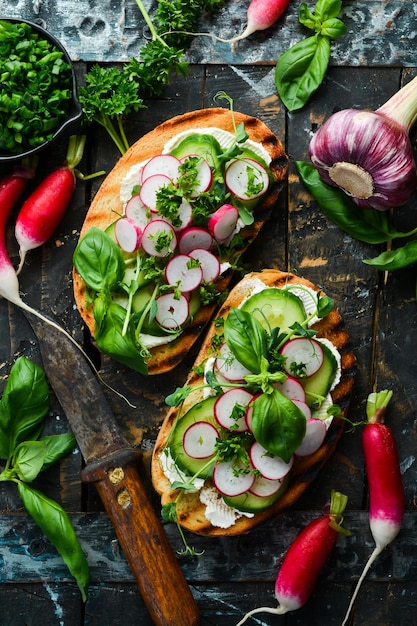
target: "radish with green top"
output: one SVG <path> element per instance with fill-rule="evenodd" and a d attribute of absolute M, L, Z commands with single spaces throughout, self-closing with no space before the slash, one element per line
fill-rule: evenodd
<path fill-rule="evenodd" d="M 345 616 L 342 626 L 347 623 L 350 613 L 362 583 L 371 566 L 384 548 L 396 538 L 401 528 L 405 505 L 404 500 L 404 491 L 397 448 L 394 436 L 390 428 L 384 423 L 387 406 L 392 396 L 392 391 L 385 390 L 380 392 L 370 394 L 367 403 L 367 416 L 368 422 L 362 433 L 362 443 L 369 489 L 369 510 L 370 530 L 375 542 L 376 546 L 369 558 L 358 581 Z"/>
<path fill-rule="evenodd" d="M 19 212 L 15 226 L 15 235 L 20 248 L 20 262 L 16 272 L 19 274 L 24 264 L 27 252 L 40 246 L 47 242 L 55 231 L 62 219 L 67 209 L 75 188 L 76 178 L 75 169 L 82 159 L 86 137 L 82 136 L 70 136 L 66 159 L 66 163 L 49 174 L 26 200 Z"/>
<path fill-rule="evenodd" d="M 277 577 L 275 587 L 275 594 L 279 604 L 278 607 L 260 607 L 248 612 L 236 626 L 241 626 L 250 617 L 258 613 L 264 612 L 279 615 L 301 608 L 309 599 L 320 574 L 335 546 L 340 533 L 351 534 L 341 526 L 343 520 L 343 516 L 347 503 L 347 497 L 339 492 L 332 490 L 329 512 L 310 522 L 295 539 L 286 553 Z"/>

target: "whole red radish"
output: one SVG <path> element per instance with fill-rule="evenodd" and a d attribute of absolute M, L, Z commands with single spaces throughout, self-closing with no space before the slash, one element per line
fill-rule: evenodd
<path fill-rule="evenodd" d="M 295 539 L 286 553 L 277 577 L 275 587 L 275 594 L 279 604 L 277 608 L 267 607 L 257 608 L 247 613 L 237 626 L 241 626 L 249 617 L 257 613 L 266 612 L 281 615 L 302 607 L 310 597 L 319 575 L 336 544 L 339 533 L 350 534 L 347 530 L 342 527 L 343 514 L 347 504 L 347 496 L 333 490 L 331 496 L 329 511 L 308 524 Z"/>
<path fill-rule="evenodd" d="M 376 545 L 368 560 L 358 581 L 345 616 L 342 626 L 346 624 L 360 587 L 373 562 L 386 546 L 394 540 L 400 531 L 405 507 L 404 500 L 404 492 L 397 447 L 392 431 L 384 423 L 387 406 L 392 396 L 392 391 L 385 390 L 380 392 L 370 394 L 367 403 L 367 414 L 368 422 L 362 433 L 362 444 L 368 481 L 369 495 L 369 517 L 370 529 Z"/>
<path fill-rule="evenodd" d="M 289 4 L 289 0 L 252 0 L 247 11 L 247 24 L 245 29 L 242 33 L 227 41 L 230 44 L 248 37 L 255 32 L 267 29 L 273 25 L 281 16 L 287 8 Z"/>
<path fill-rule="evenodd" d="M 82 158 L 86 136 L 72 136 L 70 138 L 65 165 L 58 168 L 48 175 L 25 201 L 18 215 L 15 227 L 15 235 L 20 247 L 20 262 L 16 273 L 19 274 L 23 266 L 27 252 L 42 245 L 48 241 L 60 223 L 68 206 L 75 187 L 76 178 L 74 170 Z"/>
<path fill-rule="evenodd" d="M 0 183 L 0 295 L 13 301 L 19 298 L 18 284 L 14 268 L 8 255 L 6 241 L 6 224 L 11 212 L 24 191 L 28 180 L 33 178 L 35 170 L 30 161 L 28 164 L 17 166 L 14 171 L 4 176 Z"/>

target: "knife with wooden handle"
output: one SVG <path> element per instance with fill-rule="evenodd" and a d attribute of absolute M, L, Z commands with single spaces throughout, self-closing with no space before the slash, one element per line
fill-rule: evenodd
<path fill-rule="evenodd" d="M 138 470 L 141 452 L 132 448 L 120 431 L 114 416 L 99 384 L 88 363 L 70 339 L 30 313 L 25 313 L 38 339 L 44 368 L 49 381 L 67 417 L 86 463 L 81 475 L 84 482 L 93 482 L 96 487 L 114 527 L 121 546 L 134 575 L 144 600 L 155 626 L 196 626 L 200 624 L 199 610 L 178 561 L 165 533 L 163 527 L 150 502 Z"/>

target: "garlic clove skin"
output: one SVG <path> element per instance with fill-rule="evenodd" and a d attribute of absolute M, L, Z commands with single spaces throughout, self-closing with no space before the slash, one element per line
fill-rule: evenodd
<path fill-rule="evenodd" d="M 359 207 L 385 210 L 404 204 L 416 190 L 417 184 L 416 168 L 411 143 L 405 128 L 396 121 L 379 112 L 345 109 L 332 115 L 318 130 L 313 136 L 309 146 L 310 159 L 326 183 L 341 188 Z"/>

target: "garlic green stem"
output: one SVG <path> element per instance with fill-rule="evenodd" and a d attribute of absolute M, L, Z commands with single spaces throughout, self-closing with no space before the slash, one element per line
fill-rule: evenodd
<path fill-rule="evenodd" d="M 378 109 L 375 112 L 383 115 L 400 124 L 408 134 L 411 127 L 417 119 L 417 77 L 416 77 L 403 87 L 397 92 L 384 104 Z"/>

